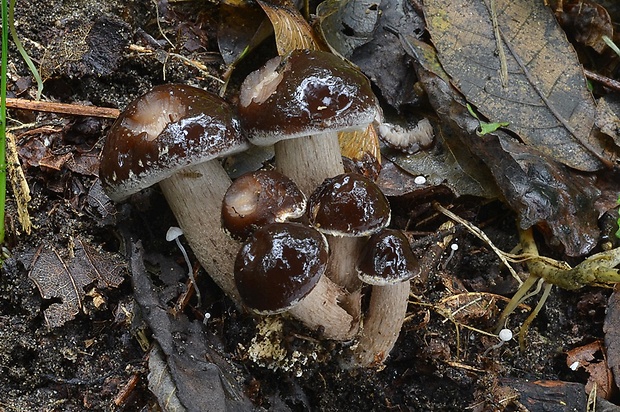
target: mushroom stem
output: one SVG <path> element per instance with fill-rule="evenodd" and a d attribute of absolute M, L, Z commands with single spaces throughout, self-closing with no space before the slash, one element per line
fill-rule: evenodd
<path fill-rule="evenodd" d="M 345 293 L 340 300 L 340 305 L 346 309 L 355 319 L 359 320 L 361 317 L 361 291 L 362 283 L 358 278 L 355 266 L 364 244 L 367 240 L 366 237 L 345 237 L 326 235 L 330 249 L 330 259 L 326 274 L 334 283 L 344 288 Z"/>
<path fill-rule="evenodd" d="M 367 240 L 367 237 L 353 237 L 326 235 L 330 248 L 330 260 L 327 273 L 331 280 L 343 287 L 349 292 L 353 292 L 361 288 L 362 282 L 359 280 L 355 266 L 361 251 Z"/>
<path fill-rule="evenodd" d="M 281 140 L 275 144 L 275 160 L 278 171 L 291 178 L 306 195 L 310 194 L 327 178 L 342 174 L 344 170 L 340 149 L 337 132 L 327 132 L 327 133 L 293 139 Z"/>
<path fill-rule="evenodd" d="M 391 285 L 381 286 L 373 286 L 368 311 L 364 319 L 358 343 L 354 350 L 352 363 L 352 367 L 367 367 L 380 366 L 390 353 L 396 342 L 406 315 L 408 301 L 410 290 L 410 282 L 406 281 Z"/>
<path fill-rule="evenodd" d="M 185 236 L 195 255 L 203 267 L 218 286 L 237 304 L 241 301 L 234 282 L 233 271 L 236 254 L 241 245 L 225 234 L 221 227 L 221 206 L 225 193 L 231 182 L 229 176 L 217 160 L 211 160 L 185 169 L 160 182 L 161 189 Z"/>
<path fill-rule="evenodd" d="M 325 338 L 341 341 L 350 340 L 356 335 L 359 329 L 359 321 L 338 305 L 338 301 L 342 295 L 342 289 L 337 285 L 323 275 L 313 290 L 298 304 L 287 312 L 303 323 L 312 330 L 320 330 L 322 334 Z"/>

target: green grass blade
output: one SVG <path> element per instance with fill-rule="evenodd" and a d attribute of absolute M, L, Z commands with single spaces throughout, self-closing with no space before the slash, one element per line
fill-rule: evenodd
<path fill-rule="evenodd" d="M 43 88 L 43 82 L 38 71 L 33 62 L 25 50 L 17 34 L 14 24 L 14 12 L 15 0 L 10 0 L 10 6 L 8 10 L 8 27 L 10 28 L 12 39 L 20 54 L 27 65 L 37 83 L 37 89 L 36 100 L 40 100 Z M 4 22 L 4 16 L 3 19 L 3 30 L 6 25 Z M 5 3 L 6 3 L 6 0 L 1 0 Z M 8 40 L 8 34 L 7 37 Z M 3 45 L 4 48 L 4 42 Z"/>

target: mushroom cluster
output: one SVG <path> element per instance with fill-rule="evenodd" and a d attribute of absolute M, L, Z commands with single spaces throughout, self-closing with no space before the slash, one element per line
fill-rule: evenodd
<path fill-rule="evenodd" d="M 381 365 L 395 343 L 405 314 L 409 292 L 409 279 L 418 275 L 420 270 L 405 238 L 399 232 L 388 229 L 391 213 L 388 201 L 374 182 L 356 173 L 345 173 L 338 143 L 338 132 L 366 128 L 381 117 L 381 112 L 368 80 L 360 71 L 333 54 L 319 51 L 296 50 L 286 56 L 272 59 L 244 81 L 237 109 L 213 93 L 180 84 L 157 86 L 130 104 L 110 129 L 102 154 L 100 177 L 107 193 L 113 201 L 122 201 L 138 191 L 158 183 L 197 259 L 222 290 L 241 307 L 261 314 L 288 313 L 326 338 L 343 341 L 356 339 L 350 357 L 352 366 Z M 246 150 L 251 145 L 275 145 L 275 171 L 256 171 L 243 175 L 232 182 L 218 159 Z M 362 310 L 362 293 L 371 288 L 368 309 Z"/>

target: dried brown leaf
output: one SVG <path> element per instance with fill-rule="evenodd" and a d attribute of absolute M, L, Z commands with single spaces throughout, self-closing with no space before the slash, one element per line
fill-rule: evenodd
<path fill-rule="evenodd" d="M 540 0 L 494 0 L 497 19 L 497 31 L 491 21 L 491 0 L 466 0 L 456 4 L 448 0 L 426 0 L 424 4 L 427 24 L 440 61 L 453 83 L 482 114 L 493 122 L 510 122 L 508 128 L 518 134 L 522 141 L 553 159 L 579 170 L 592 171 L 613 163 L 615 156 L 606 152 L 601 142 L 592 133 L 596 111 L 594 100 L 587 88 L 584 75 L 576 55 L 550 10 Z M 504 54 L 507 71 L 506 85 L 501 78 L 501 54 Z"/>
<path fill-rule="evenodd" d="M 556 10 L 555 13 L 562 27 L 578 42 L 591 47 L 599 53 L 602 53 L 607 46 L 602 37 L 606 36 L 611 39 L 613 38 L 613 25 L 610 17 L 606 9 L 601 5 L 589 0 L 562 1 L 562 10 Z"/>
<path fill-rule="evenodd" d="M 535 149 L 518 141 L 500 130 L 493 134 L 481 136 L 476 135 L 477 121 L 467 111 L 463 97 L 452 87 L 446 74 L 442 69 L 431 47 L 412 38 L 401 35 L 401 40 L 408 51 L 416 60 L 417 74 L 427 93 L 431 103 L 439 115 L 449 123 L 453 131 L 472 153 L 481 159 L 489 169 L 508 204 L 519 216 L 520 228 L 526 229 L 535 225 L 542 229 L 553 244 L 561 243 L 568 255 L 574 256 L 586 254 L 596 245 L 599 233 L 594 202 L 600 192 L 592 185 L 592 180 L 568 168 Z"/>
<path fill-rule="evenodd" d="M 59 327 L 76 316 L 81 311 L 86 286 L 94 284 L 99 288 L 115 288 L 123 281 L 123 265 L 119 260 L 118 256 L 95 248 L 86 241 L 81 239 L 75 239 L 72 251 L 74 256 L 69 256 L 66 250 L 60 251 L 53 248 L 40 248 L 33 260 L 28 276 L 36 285 L 44 299 L 52 299 L 60 301 L 51 303 L 43 313 L 48 327 Z"/>
<path fill-rule="evenodd" d="M 597 340 L 586 345 L 571 349 L 567 353 L 566 363 L 571 369 L 576 370 L 576 368 L 584 368 L 590 376 L 585 388 L 586 392 L 590 392 L 595 384 L 597 388 L 597 395 L 605 399 L 609 399 L 613 386 L 612 371 L 608 368 L 605 350 L 601 341 Z"/>
<path fill-rule="evenodd" d="M 273 4 L 262 0 L 258 0 L 258 3 L 265 12 L 270 20 L 274 28 L 276 43 L 279 55 L 284 55 L 294 50 L 299 49 L 320 50 L 321 46 L 312 29 L 295 6 L 290 1 L 286 0 L 279 5 Z"/>

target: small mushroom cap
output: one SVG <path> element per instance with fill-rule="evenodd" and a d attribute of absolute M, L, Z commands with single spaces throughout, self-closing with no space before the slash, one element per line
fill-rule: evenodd
<path fill-rule="evenodd" d="M 325 180 L 312 194 L 308 201 L 308 211 L 310 224 L 323 233 L 336 236 L 360 237 L 370 235 L 389 225 L 391 217 L 391 210 L 388 200 L 375 183 L 361 175 L 354 173 L 346 173 Z"/>
<path fill-rule="evenodd" d="M 325 271 L 328 260 L 328 247 L 325 237 L 313 228 L 296 223 L 273 223 L 258 229 L 243 245 L 238 253 L 234 268 L 235 281 L 240 295 L 244 304 L 255 312 L 263 314 L 273 314 L 283 312 L 293 307 L 312 291 Z"/>
<path fill-rule="evenodd" d="M 256 229 L 270 223 L 281 222 L 301 217 L 305 213 L 306 205 L 306 200 L 305 196 L 290 178 L 274 170 L 260 170 L 247 173 L 237 178 L 227 190 L 222 205 L 222 226 L 235 238 L 244 240 Z"/>
<path fill-rule="evenodd" d="M 295 138 L 321 133 L 355 129 L 365 127 L 381 116 L 377 100 L 372 91 L 369 80 L 356 68 L 333 54 L 321 51 L 296 50 L 284 57 L 277 57 L 267 62 L 263 68 L 249 75 L 241 86 L 239 110 L 243 125 L 252 143 L 258 145 L 270 145 L 282 139 Z"/>
<path fill-rule="evenodd" d="M 99 175 L 106 193 L 113 201 L 121 201 L 133 194 L 166 178 L 188 166 L 239 152 L 245 149 L 250 145 L 240 132 L 240 124 L 230 105 L 219 97 L 207 91 L 189 86 L 173 84 L 167 84 L 156 87 L 132 102 L 111 127 L 103 148 Z"/>
<path fill-rule="evenodd" d="M 397 283 L 409 280 L 420 275 L 421 269 L 416 258 L 413 253 L 405 236 L 399 231 L 391 229 L 385 229 L 371 236 L 362 250 L 356 266 L 359 278 L 362 282 L 373 285 L 383 286 Z"/>

